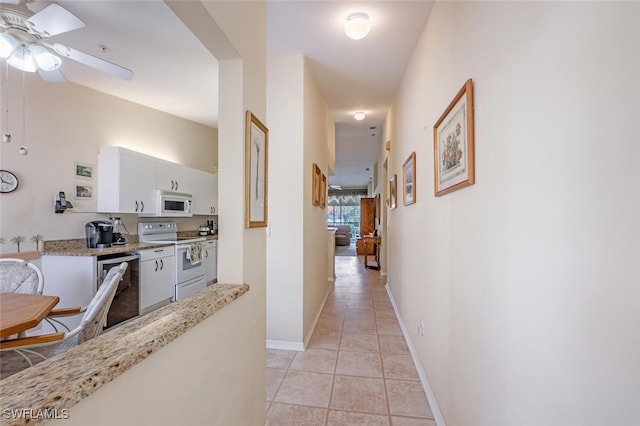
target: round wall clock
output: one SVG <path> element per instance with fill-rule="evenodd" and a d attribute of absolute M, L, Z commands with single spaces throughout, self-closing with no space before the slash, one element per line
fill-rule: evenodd
<path fill-rule="evenodd" d="M 8 193 L 14 191 L 18 186 L 19 182 L 17 177 L 12 172 L 4 170 L 0 170 L 0 193 Z"/>

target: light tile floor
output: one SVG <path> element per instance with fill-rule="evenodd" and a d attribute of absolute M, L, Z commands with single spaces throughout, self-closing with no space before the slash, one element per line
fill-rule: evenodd
<path fill-rule="evenodd" d="M 337 276 L 334 287 L 329 295 L 306 351 L 267 350 L 267 424 L 272 426 L 285 425 L 305 426 L 326 425 L 350 425 L 436 426 L 398 321 L 384 286 L 385 281 L 378 271 L 365 269 L 362 257 L 343 257 L 335 257 Z"/>

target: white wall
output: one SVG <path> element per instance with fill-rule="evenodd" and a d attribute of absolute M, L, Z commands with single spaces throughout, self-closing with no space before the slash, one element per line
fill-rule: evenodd
<path fill-rule="evenodd" d="M 270 235 L 267 240 L 268 258 L 267 321 L 268 346 L 301 350 L 310 336 L 328 289 L 327 272 L 327 243 L 326 210 L 312 205 L 312 166 L 314 162 L 328 175 L 328 139 L 327 135 L 328 119 L 327 107 L 303 56 L 270 58 L 268 76 L 268 126 L 271 131 L 269 169 L 270 193 Z"/>
<path fill-rule="evenodd" d="M 268 126 L 270 130 L 269 180 L 270 184 L 270 235 L 267 239 L 267 339 L 271 341 L 288 342 L 299 345 L 303 340 L 303 308 L 304 224 L 305 220 L 304 199 L 306 182 L 303 177 L 308 168 L 303 161 L 303 137 L 304 121 L 303 94 L 304 86 L 302 70 L 304 60 L 302 56 L 291 56 L 270 59 L 268 63 Z"/>
<path fill-rule="evenodd" d="M 22 113 L 22 73 L 9 66 L 9 81 L 7 85 L 5 70 L 4 65 L 0 69 L 1 100 L 4 107 L 9 100 L 9 121 L 5 111 L 0 115 L 2 132 L 9 129 L 13 136 L 11 143 L 0 143 L 0 168 L 15 172 L 21 183 L 16 191 L 0 197 L 0 235 L 7 240 L 0 248 L 3 253 L 15 253 L 16 247 L 9 240 L 16 235 L 23 235 L 28 239 L 21 247 L 22 251 L 35 250 L 35 244 L 30 242 L 30 236 L 37 234 L 44 236 L 45 240 L 75 238 L 84 238 L 84 224 L 88 221 L 109 216 L 96 213 L 96 167 L 92 181 L 76 178 L 74 174 L 75 161 L 97 166 L 97 156 L 100 146 L 117 145 L 210 172 L 217 166 L 217 130 L 71 83 L 55 84 L 45 82 L 36 74 L 26 73 L 26 115 Z M 74 207 L 63 214 L 54 214 L 54 195 L 63 190 Z M 94 196 L 92 200 L 75 200 L 74 195 L 74 184 L 88 184 L 93 186 Z M 180 220 L 180 230 L 196 229 L 202 218 Z M 137 215 L 123 215 L 127 227 L 131 233 L 137 233 Z M 19 155 L 19 148 L 24 145 L 29 148 L 28 155 Z M 25 118 L 26 140 L 23 134 L 23 116 Z"/>
<path fill-rule="evenodd" d="M 264 340 L 264 331 L 253 322 L 255 306 L 248 297 L 250 291 L 143 361 L 74 406 L 69 411 L 69 419 L 53 421 L 51 425 L 92 425 L 96 426 L 127 425 L 244 425 L 263 426 L 265 422 L 265 397 L 260 398 L 262 381 L 260 377 L 264 375 L 264 362 L 256 362 L 256 354 L 252 349 L 256 341 Z"/>
<path fill-rule="evenodd" d="M 330 140 L 327 134 L 328 110 L 321 91 L 312 74 L 308 63 L 305 58 L 303 71 L 304 79 L 304 143 L 303 170 L 304 194 L 303 200 L 304 214 L 304 281 L 304 290 L 303 301 L 304 311 L 303 326 L 305 342 L 310 339 L 316 320 L 329 289 L 329 284 L 327 274 L 327 209 L 312 205 L 312 166 L 315 162 L 320 168 L 326 177 L 329 172 L 328 144 Z"/>
<path fill-rule="evenodd" d="M 640 114 L 640 4 L 634 3 L 590 2 L 436 2 L 397 94 L 387 126 L 392 144 L 389 174 L 401 174 L 401 164 L 413 150 L 417 155 L 417 203 L 390 211 L 388 231 L 389 284 L 447 425 L 628 425 L 640 423 L 640 333 L 640 244 L 638 229 L 640 214 L 639 168 L 640 148 L 635 131 Z M 433 125 L 467 78 L 475 79 L 476 185 L 435 199 L 433 192 Z M 415 333 L 418 321 L 424 320 L 424 338 Z"/>

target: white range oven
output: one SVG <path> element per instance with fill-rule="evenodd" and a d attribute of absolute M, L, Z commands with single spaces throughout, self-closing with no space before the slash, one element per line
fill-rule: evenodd
<path fill-rule="evenodd" d="M 203 260 L 205 255 L 203 242 L 205 241 L 205 237 L 177 237 L 177 224 L 174 222 L 155 222 L 153 223 L 139 223 L 138 228 L 139 242 L 144 243 L 169 243 L 173 244 L 175 257 L 175 264 L 174 283 L 175 287 L 173 300 L 180 300 L 205 288 L 207 283 L 206 273 L 207 273 Z"/>

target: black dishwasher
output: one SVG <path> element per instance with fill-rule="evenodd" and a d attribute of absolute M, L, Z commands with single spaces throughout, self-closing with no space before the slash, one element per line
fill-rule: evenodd
<path fill-rule="evenodd" d="M 107 323 L 105 329 L 112 327 L 129 319 L 139 316 L 139 255 L 134 253 L 118 253 L 97 257 L 97 288 L 101 285 L 104 279 L 111 268 L 117 267 L 123 262 L 128 262 L 128 267 L 121 281 L 118 285 L 115 295 L 107 316 Z"/>

